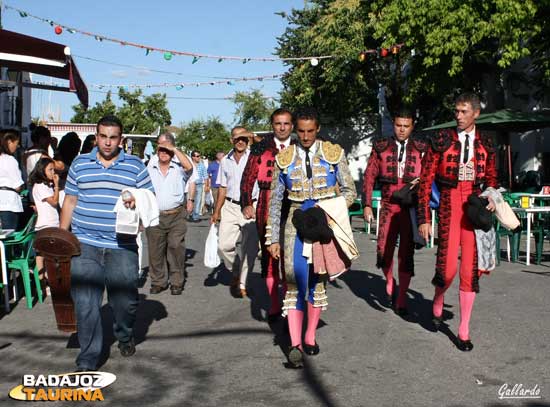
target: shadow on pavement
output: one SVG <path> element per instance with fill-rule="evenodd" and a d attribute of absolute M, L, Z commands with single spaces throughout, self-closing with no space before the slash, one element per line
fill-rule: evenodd
<path fill-rule="evenodd" d="M 136 321 L 134 327 L 134 339 L 137 346 L 146 340 L 147 334 L 151 325 L 156 321 L 166 318 L 168 314 L 164 305 L 159 301 L 147 299 L 146 295 L 140 293 L 139 298 L 139 303 L 136 315 Z M 110 356 L 110 351 L 113 344 L 117 341 L 113 333 L 113 325 L 114 321 L 112 311 L 109 305 L 105 304 L 101 309 L 103 336 L 103 350 L 102 355 L 98 364 L 98 369 L 106 363 Z M 73 333 L 69 338 L 66 348 L 79 348 L 77 333 Z"/>

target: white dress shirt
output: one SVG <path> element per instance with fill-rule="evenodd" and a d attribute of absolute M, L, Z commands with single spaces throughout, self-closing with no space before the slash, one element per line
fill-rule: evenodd
<path fill-rule="evenodd" d="M 173 159 L 169 165 L 168 171 L 165 175 L 160 170 L 158 162 L 158 156 L 154 155 L 150 160 L 147 167 L 154 189 L 160 211 L 173 209 L 179 206 L 183 205 L 186 186 L 193 170 L 185 171 L 179 162 Z"/>
<path fill-rule="evenodd" d="M 283 148 L 280 146 L 283 145 L 285 149 L 286 147 L 287 149 L 290 145 L 291 141 L 291 137 L 289 137 L 284 141 L 280 141 L 276 138 L 274 136 L 274 141 L 277 147 L 278 151 L 281 151 Z"/>
<path fill-rule="evenodd" d="M 300 145 L 297 149 L 299 158 L 301 159 L 302 163 L 302 169 L 304 174 L 307 174 L 306 165 L 306 153 L 303 147 Z M 309 148 L 309 154 L 310 164 L 313 170 L 313 157 L 314 157 L 317 150 L 319 141 L 316 140 L 314 144 Z"/>
<path fill-rule="evenodd" d="M 396 139 L 395 142 L 397 146 L 397 159 L 399 159 L 400 151 L 400 149 L 403 148 L 404 149 L 401 161 L 398 161 L 398 178 L 402 178 L 404 174 L 406 159 L 406 155 L 407 145 L 409 141 L 408 137 L 404 142 L 403 147 L 402 147 L 401 147 L 401 143 Z"/>
<path fill-rule="evenodd" d="M 470 132 L 466 133 L 467 132 L 463 130 L 461 131 L 457 130 L 458 134 L 459 141 L 461 142 L 461 150 L 460 159 L 459 163 L 463 163 L 463 162 L 465 147 L 466 134 L 470 135 L 469 136 L 469 147 L 468 162 L 473 158 L 474 152 L 474 150 L 475 126 Z"/>
<path fill-rule="evenodd" d="M 226 197 L 240 202 L 240 192 L 242 176 L 250 153 L 248 148 L 241 157 L 238 163 L 235 159 L 233 150 L 230 152 L 221 160 L 216 183 L 223 187 L 227 188 Z M 255 185 L 253 193 L 253 199 L 255 196 L 254 190 L 257 195 L 257 185 Z"/>

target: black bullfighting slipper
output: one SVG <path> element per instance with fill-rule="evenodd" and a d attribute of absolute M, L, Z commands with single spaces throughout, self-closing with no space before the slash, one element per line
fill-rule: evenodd
<path fill-rule="evenodd" d="M 456 345 L 458 349 L 464 352 L 468 352 L 472 350 L 474 346 L 471 340 L 463 340 L 459 338 L 457 338 L 457 342 Z"/>
<path fill-rule="evenodd" d="M 303 353 L 299 348 L 298 346 L 294 346 L 290 348 L 288 355 L 288 366 L 289 368 L 298 369 L 303 367 Z"/>
<path fill-rule="evenodd" d="M 303 347 L 304 349 L 304 353 L 311 356 L 318 355 L 320 352 L 320 348 L 316 341 L 314 345 L 309 345 L 305 343 L 304 343 Z"/>

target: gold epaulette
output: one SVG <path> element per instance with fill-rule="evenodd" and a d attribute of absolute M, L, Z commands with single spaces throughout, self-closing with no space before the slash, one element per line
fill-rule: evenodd
<path fill-rule="evenodd" d="M 293 162 L 295 154 L 295 145 L 290 144 L 287 148 L 286 148 L 278 153 L 275 157 L 277 164 L 281 169 L 285 169 Z"/>
<path fill-rule="evenodd" d="M 340 145 L 336 144 L 326 141 L 321 141 L 321 150 L 323 157 L 328 163 L 333 164 L 337 164 L 341 159 L 344 153 L 343 149 Z"/>

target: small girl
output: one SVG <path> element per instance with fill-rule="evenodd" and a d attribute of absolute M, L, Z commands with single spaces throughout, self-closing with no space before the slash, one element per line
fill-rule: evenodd
<path fill-rule="evenodd" d="M 32 189 L 32 194 L 36 207 L 37 215 L 37 220 L 35 226 L 35 230 L 39 230 L 48 227 L 59 227 L 59 215 L 58 211 L 59 195 L 59 176 L 55 173 L 54 160 L 48 157 L 42 157 L 37 163 L 34 169 L 29 176 L 29 185 Z M 43 266 L 43 256 L 36 256 L 36 264 L 41 280 L 44 275 Z"/>

